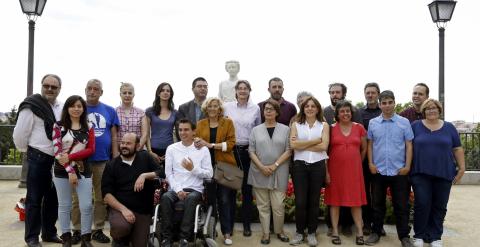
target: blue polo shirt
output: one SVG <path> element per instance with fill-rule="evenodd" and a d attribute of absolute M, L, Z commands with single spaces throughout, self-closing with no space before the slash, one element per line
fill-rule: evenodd
<path fill-rule="evenodd" d="M 373 162 L 381 175 L 394 176 L 398 174 L 398 170 L 405 167 L 406 151 L 405 152 L 406 147 L 405 142 L 410 141 L 414 138 L 413 132 L 409 120 L 396 114 L 395 114 L 389 119 L 384 119 L 383 114 L 370 120 L 368 130 L 368 134 L 367 136 L 369 140 L 373 141 Z"/>

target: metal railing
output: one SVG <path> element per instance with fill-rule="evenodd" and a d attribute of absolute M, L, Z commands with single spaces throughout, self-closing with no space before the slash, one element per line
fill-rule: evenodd
<path fill-rule="evenodd" d="M 13 165 L 21 165 L 22 159 L 21 154 L 15 147 L 13 141 L 12 136 L 14 125 L 0 125 L 0 165 L 6 165 L 4 164 Z M 460 137 L 465 151 L 466 170 L 472 170 L 476 171 L 480 170 L 480 132 L 467 132 L 465 133 L 460 133 Z"/>
<path fill-rule="evenodd" d="M 467 132 L 463 133 L 460 133 L 460 137 L 465 153 L 466 170 L 475 171 L 476 171 L 480 170 L 480 133 L 478 132 Z"/>

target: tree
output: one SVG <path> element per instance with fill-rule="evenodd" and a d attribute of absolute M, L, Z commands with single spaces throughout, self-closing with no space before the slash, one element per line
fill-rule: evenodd
<path fill-rule="evenodd" d="M 407 102 L 409 103 L 400 104 L 402 103 L 397 103 L 395 107 L 395 111 L 398 113 L 399 113 L 408 108 L 414 105 L 413 104 L 412 102 Z"/>
<path fill-rule="evenodd" d="M 17 116 L 18 112 L 18 110 L 15 105 L 11 108 L 11 110 L 8 114 L 7 112 L 7 116 L 9 124 L 15 125 L 16 123 Z"/>
<path fill-rule="evenodd" d="M 363 102 L 357 102 L 355 105 L 356 108 L 359 109 L 364 107 L 365 105 L 365 103 Z"/>

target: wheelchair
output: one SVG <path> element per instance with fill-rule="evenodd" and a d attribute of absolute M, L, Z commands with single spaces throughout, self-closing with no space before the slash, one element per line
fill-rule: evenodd
<path fill-rule="evenodd" d="M 199 204 L 196 205 L 193 232 L 193 241 L 188 244 L 192 246 L 217 247 L 215 239 L 217 235 L 215 227 L 216 227 L 217 218 L 215 202 L 216 192 L 216 185 L 213 179 L 204 179 L 204 192 L 202 195 L 202 199 Z M 150 228 L 148 247 L 159 247 L 162 241 L 161 230 L 161 214 L 160 199 L 163 194 L 168 191 L 168 183 L 164 180 L 160 180 L 158 188 L 156 188 L 154 198 L 155 209 L 154 210 L 153 222 Z M 179 241 L 177 234 L 183 217 L 184 206 L 183 201 L 177 201 L 174 206 L 174 216 L 172 216 L 174 233 L 173 241 Z"/>

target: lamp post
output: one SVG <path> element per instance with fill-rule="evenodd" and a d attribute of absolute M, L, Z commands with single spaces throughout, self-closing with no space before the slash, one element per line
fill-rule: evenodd
<path fill-rule="evenodd" d="M 29 26 L 29 35 L 28 58 L 27 85 L 27 96 L 33 95 L 33 72 L 34 50 L 34 38 L 35 22 L 38 16 L 41 16 L 45 6 L 47 0 L 19 0 L 23 13 L 26 14 L 28 20 Z M 24 188 L 26 187 L 26 178 L 28 170 L 28 166 L 26 160 L 26 156 L 24 153 L 22 156 L 23 165 L 22 163 L 22 169 L 19 187 Z"/>
<path fill-rule="evenodd" d="M 27 15 L 29 26 L 29 38 L 28 57 L 28 61 L 27 84 L 27 96 L 33 95 L 33 75 L 34 41 L 34 36 L 35 22 L 38 16 L 41 16 L 45 6 L 47 0 L 20 0 L 20 4 L 22 9 L 22 12 Z"/>
<path fill-rule="evenodd" d="M 445 29 L 447 22 L 451 19 L 454 9 L 456 5 L 456 1 L 450 0 L 436 0 L 428 5 L 432 20 L 436 24 L 439 31 L 439 100 L 442 104 L 443 112 L 441 118 L 444 119 L 445 113 L 444 83 L 444 37 Z"/>

